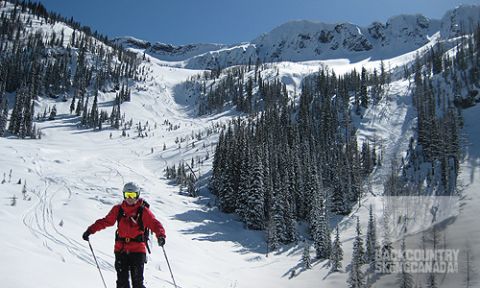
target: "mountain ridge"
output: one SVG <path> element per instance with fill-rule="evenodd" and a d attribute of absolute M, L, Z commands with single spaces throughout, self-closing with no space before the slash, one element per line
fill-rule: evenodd
<path fill-rule="evenodd" d="M 180 61 L 183 67 L 191 69 L 215 69 L 257 62 L 257 58 L 262 62 L 271 62 L 290 61 L 297 62 L 315 60 L 323 60 L 341 58 L 347 58 L 351 61 L 359 61 L 367 58 L 378 59 L 394 57 L 415 50 L 428 43 L 430 38 L 437 33 L 443 39 L 450 39 L 465 33 L 471 33 L 480 19 L 480 5 L 462 5 L 446 12 L 440 20 L 430 19 L 420 14 L 410 15 L 399 15 L 391 17 L 385 23 L 375 22 L 366 27 L 346 22 L 331 24 L 306 20 L 298 20 L 286 22 L 248 42 L 230 45 L 222 44 L 190 44 L 177 46 L 158 42 L 152 43 L 141 40 L 131 41 L 131 37 L 116 38 L 112 41 L 125 47 L 141 50 L 150 55 L 164 61 Z"/>

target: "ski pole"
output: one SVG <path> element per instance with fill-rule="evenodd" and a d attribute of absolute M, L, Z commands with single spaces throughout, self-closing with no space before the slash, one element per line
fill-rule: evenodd
<path fill-rule="evenodd" d="M 166 254 L 165 248 L 162 246 L 163 251 L 165 256 L 166 261 L 171 275 L 175 288 L 177 288 L 177 286 L 172 272 L 169 262 L 168 258 Z"/>
<path fill-rule="evenodd" d="M 94 252 L 91 244 L 89 240 L 88 239 L 88 243 L 94 259 L 100 274 L 102 280 L 105 288 L 107 288 L 103 275 L 101 271 L 98 263 Z"/>

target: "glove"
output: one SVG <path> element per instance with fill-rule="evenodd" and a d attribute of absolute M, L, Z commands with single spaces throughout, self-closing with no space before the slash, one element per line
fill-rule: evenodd
<path fill-rule="evenodd" d="M 84 232 L 82 236 L 83 240 L 88 241 L 89 241 L 89 237 L 91 234 L 88 230 Z"/>
<path fill-rule="evenodd" d="M 158 245 L 162 247 L 165 245 L 165 238 L 160 236 L 159 238 L 158 236 Z"/>

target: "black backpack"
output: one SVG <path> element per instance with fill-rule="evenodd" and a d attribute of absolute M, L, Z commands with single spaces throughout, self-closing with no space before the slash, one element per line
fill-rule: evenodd
<path fill-rule="evenodd" d="M 133 239 L 127 239 L 119 237 L 118 232 L 118 227 L 120 220 L 122 217 L 126 217 L 125 213 L 121 205 L 120 205 L 118 214 L 117 215 L 117 222 L 116 241 L 120 241 L 127 242 L 131 241 L 140 242 L 145 242 L 145 244 L 150 255 L 151 251 L 148 243 L 150 235 L 150 229 L 144 227 L 142 216 L 143 216 L 143 211 L 145 207 L 148 208 L 150 207 L 149 203 L 142 199 L 142 204 L 138 209 L 136 219 L 137 224 L 138 224 L 141 231 L 144 231 L 143 235 L 140 235 L 140 236 Z"/>

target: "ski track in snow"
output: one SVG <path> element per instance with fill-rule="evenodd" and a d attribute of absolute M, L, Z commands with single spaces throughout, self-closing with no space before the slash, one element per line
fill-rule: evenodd
<path fill-rule="evenodd" d="M 54 220 L 52 202 L 58 190 L 53 191 L 51 183 L 56 183 L 51 179 L 47 179 L 45 182 L 45 188 L 43 191 L 36 193 L 37 201 L 31 210 L 26 213 L 23 219 L 23 223 L 27 226 L 35 237 L 41 240 L 46 248 L 59 255 L 64 260 L 63 255 L 58 250 L 54 249 L 50 246 L 50 242 L 65 248 L 72 254 L 82 259 L 88 259 L 88 255 L 80 250 L 78 248 L 78 242 L 71 240 L 57 230 Z"/>
<path fill-rule="evenodd" d="M 63 205 L 68 205 L 72 198 L 72 191 L 68 184 L 62 178 L 53 176 L 43 176 L 38 173 L 43 170 L 40 166 L 39 161 L 36 161 L 38 168 L 37 173 L 44 183 L 44 188 L 39 190 L 35 190 L 36 202 L 31 209 L 27 211 L 23 217 L 24 224 L 38 240 L 42 241 L 43 246 L 57 255 L 65 262 L 65 257 L 60 251 L 65 250 L 72 255 L 84 261 L 94 265 L 93 259 L 90 255 L 90 251 L 86 250 L 84 243 L 80 242 L 81 240 L 69 237 L 60 231 L 57 227 L 58 223 L 54 216 L 54 205 L 59 203 L 55 200 L 60 194 L 67 197 Z M 103 269 L 112 270 L 113 266 L 107 261 L 99 257 L 99 264 Z"/>

